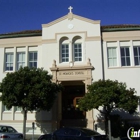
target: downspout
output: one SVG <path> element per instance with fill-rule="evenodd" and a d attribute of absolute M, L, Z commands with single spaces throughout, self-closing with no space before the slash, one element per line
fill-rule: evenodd
<path fill-rule="evenodd" d="M 103 44 L 103 40 L 102 36 L 103 38 L 102 33 L 102 29 L 101 31 L 101 54 L 102 68 L 102 80 L 105 80 L 105 74 L 104 61 L 104 52 Z"/>

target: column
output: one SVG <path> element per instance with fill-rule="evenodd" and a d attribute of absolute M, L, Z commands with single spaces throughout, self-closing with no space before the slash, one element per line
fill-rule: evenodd
<path fill-rule="evenodd" d="M 94 123 L 93 113 L 93 109 L 91 110 L 86 112 L 87 126 L 87 128 L 93 129 Z M 87 79 L 85 81 L 85 92 L 87 92 L 87 85 L 91 85 L 91 77 L 87 77 Z"/>

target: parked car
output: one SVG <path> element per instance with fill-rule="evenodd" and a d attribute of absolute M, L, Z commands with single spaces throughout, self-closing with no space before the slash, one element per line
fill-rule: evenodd
<path fill-rule="evenodd" d="M 107 139 L 106 135 L 102 135 L 99 133 L 93 130 L 92 130 L 85 128 L 77 128 L 67 127 L 63 127 L 65 128 L 61 128 L 55 131 L 51 134 L 42 135 L 37 139 L 40 140 L 107 140 Z"/>
<path fill-rule="evenodd" d="M 16 131 L 13 127 L 4 125 L 0 125 L 0 140 L 13 140 L 11 139 L 16 140 L 23 140 L 23 134 L 18 132 L 17 133 L 17 129 Z"/>

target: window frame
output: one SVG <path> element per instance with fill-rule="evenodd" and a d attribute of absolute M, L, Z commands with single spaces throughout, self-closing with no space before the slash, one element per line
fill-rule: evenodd
<path fill-rule="evenodd" d="M 61 45 L 61 61 L 62 63 L 66 63 L 69 62 L 70 57 L 69 59 L 70 56 L 69 49 L 69 44 L 65 43 L 64 43 L 62 44 Z M 65 55 L 64 57 L 62 56 Z M 63 51 L 64 51 L 64 52 L 63 53 Z M 67 57 L 67 55 L 68 55 L 68 56 Z M 63 61 L 64 60 L 66 61 Z"/>
<path fill-rule="evenodd" d="M 5 71 L 13 71 L 14 70 L 14 52 L 5 52 Z M 7 56 L 9 54 L 10 55 L 10 61 L 7 61 L 8 60 Z M 10 67 L 9 67 L 10 69 L 7 69 L 7 64 L 9 64 L 10 65 Z M 12 69 L 10 68 L 12 63 Z M 12 59 L 11 59 L 11 56 L 12 56 Z M 13 60 L 11 61 L 11 60 Z"/>
<path fill-rule="evenodd" d="M 74 62 L 82 62 L 83 61 L 83 52 L 82 51 L 84 50 L 82 49 L 82 43 L 75 43 L 73 44 L 73 60 Z M 78 50 L 80 49 L 81 51 Z M 77 54 L 77 56 L 75 56 Z M 80 56 L 80 54 L 82 55 Z M 78 48 L 75 48 L 78 47 Z M 77 49 L 77 52 L 76 49 Z M 79 46 L 79 45 L 81 45 Z M 79 48 L 79 47 L 81 47 Z M 76 60 L 77 59 L 77 60 Z M 81 60 L 80 60 L 81 59 Z"/>
<path fill-rule="evenodd" d="M 121 65 L 123 67 L 127 66 L 131 66 L 131 61 L 130 48 L 129 46 L 120 46 L 120 51 Z M 128 49 L 129 55 L 128 57 L 127 55 L 127 50 L 125 49 Z M 122 52 L 123 54 L 122 49 L 124 50 L 124 56 L 122 56 Z M 124 61 L 125 65 L 123 65 L 123 59 L 124 57 Z M 128 61 L 129 58 L 129 63 Z M 130 62 L 130 65 L 129 64 Z"/>
<path fill-rule="evenodd" d="M 20 67 L 24 67 L 25 66 L 25 57 L 26 57 L 26 53 L 25 52 L 17 52 L 17 55 L 16 55 L 16 65 L 17 65 L 16 68 L 18 71 Z M 19 61 L 19 59 L 18 56 L 19 54 L 22 54 L 22 61 Z M 24 60 L 23 60 L 23 54 L 24 54 Z M 20 67 L 19 67 L 19 64 L 20 64 Z M 21 63 L 21 64 L 20 63 Z"/>
<path fill-rule="evenodd" d="M 134 62 L 135 67 L 136 66 L 140 66 L 140 46 L 133 46 L 133 50 Z M 136 57 L 135 55 L 135 50 L 134 50 L 136 47 L 137 55 Z M 136 65 L 136 61 L 135 58 L 137 58 L 138 65 L 137 63 Z"/>
<path fill-rule="evenodd" d="M 37 51 L 29 51 L 28 54 L 28 64 L 29 68 L 34 68 L 32 67 L 37 68 L 38 64 L 38 53 Z M 30 54 L 33 53 L 33 60 L 30 60 Z M 34 60 L 35 55 L 36 52 L 37 58 L 35 59 Z M 30 63 L 34 64 L 32 65 L 34 66 L 30 66 Z M 36 66 L 34 65 L 36 62 Z"/>
<path fill-rule="evenodd" d="M 112 46 L 112 47 L 107 47 L 107 61 L 108 61 L 108 67 L 117 67 L 119 65 L 117 64 L 117 47 L 114 47 Z M 109 49 L 111 49 L 111 53 L 114 54 L 112 53 L 114 49 L 115 50 L 116 56 L 112 55 L 112 56 L 109 56 Z M 113 61 L 113 65 L 111 65 L 109 59 L 111 59 Z M 115 60 L 116 60 L 116 63 L 115 63 Z M 116 65 L 115 65 L 116 64 Z"/>

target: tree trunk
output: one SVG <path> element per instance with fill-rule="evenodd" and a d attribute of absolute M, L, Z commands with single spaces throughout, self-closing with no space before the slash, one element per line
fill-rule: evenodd
<path fill-rule="evenodd" d="M 27 112 L 25 108 L 23 111 L 23 140 L 26 140 L 26 124 L 27 116 Z"/>

